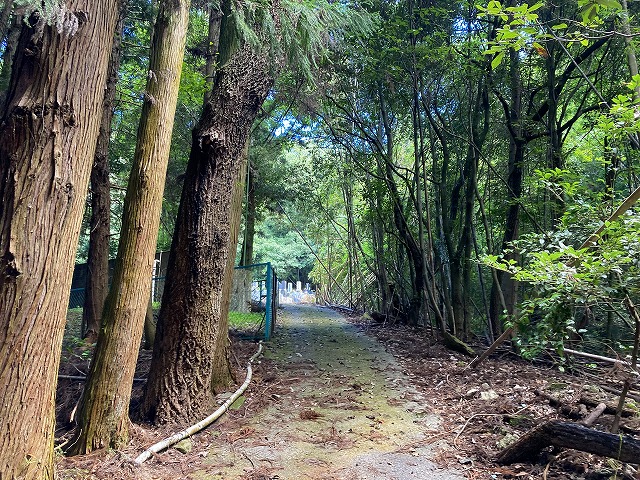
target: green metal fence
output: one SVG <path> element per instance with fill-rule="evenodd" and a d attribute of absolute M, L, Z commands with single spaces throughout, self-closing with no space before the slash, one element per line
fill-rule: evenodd
<path fill-rule="evenodd" d="M 277 275 L 271 264 L 270 262 L 235 267 L 232 289 L 230 297 L 230 328 L 246 338 L 269 340 L 273 332 L 277 316 L 278 300 Z"/>
<path fill-rule="evenodd" d="M 230 320 L 229 325 L 231 330 L 246 338 L 269 340 L 273 332 L 277 314 L 278 302 L 277 276 L 270 263 L 261 263 L 252 265 L 236 267 L 234 271 L 233 285 L 230 300 Z M 164 290 L 165 276 L 153 276 L 151 284 L 151 290 L 152 300 L 156 305 L 161 302 Z M 68 308 L 73 309 L 82 308 L 84 304 L 85 288 L 73 288 L 70 292 Z"/>

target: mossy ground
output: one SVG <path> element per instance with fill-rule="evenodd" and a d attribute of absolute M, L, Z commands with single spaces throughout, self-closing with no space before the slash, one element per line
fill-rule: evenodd
<path fill-rule="evenodd" d="M 396 361 L 376 342 L 331 310 L 310 306 L 289 306 L 279 315 L 280 323 L 272 341 L 268 344 L 263 362 L 269 366 L 263 373 L 266 385 L 249 396 L 243 418 L 228 417 L 219 427 L 221 434 L 213 441 L 202 468 L 195 477 L 201 479 L 228 479 L 269 478 L 290 479 L 308 478 L 319 479 L 364 478 L 376 479 L 425 478 L 410 473 L 429 472 L 429 478 L 463 478 L 452 473 L 440 471 L 428 460 L 430 437 L 438 430 L 438 419 L 425 411 L 420 394 L 411 388 Z M 395 474 L 382 473 L 376 463 L 386 464 L 387 455 L 393 455 Z M 352 476 L 362 470 L 367 476 Z"/>

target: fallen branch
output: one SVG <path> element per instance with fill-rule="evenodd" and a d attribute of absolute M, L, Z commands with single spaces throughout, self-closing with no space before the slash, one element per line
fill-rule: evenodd
<path fill-rule="evenodd" d="M 500 453 L 496 460 L 499 464 L 509 464 L 534 459 L 542 449 L 551 446 L 569 448 L 619 460 L 626 463 L 637 463 L 640 459 L 640 441 L 626 435 L 606 433 L 574 423 L 568 423 L 555 420 L 541 424 L 530 431 Z"/>
<path fill-rule="evenodd" d="M 601 385 L 598 387 L 605 391 L 617 395 L 615 396 L 620 396 L 621 392 L 620 389 L 617 389 L 603 385 Z M 627 393 L 627 397 L 637 402 L 640 402 L 640 394 L 637 392 L 630 392 L 632 393 Z"/>
<path fill-rule="evenodd" d="M 469 365 L 470 368 L 474 368 L 478 365 L 497 349 L 506 339 L 512 335 L 514 330 L 513 327 L 509 327 L 501 334 L 499 338 L 495 340 L 491 346 L 483 353 L 478 357 L 473 360 Z"/>
<path fill-rule="evenodd" d="M 579 423 L 587 427 L 591 427 L 596 420 L 605 412 L 606 408 L 606 403 L 600 403 L 586 418 Z"/>
<path fill-rule="evenodd" d="M 626 361 L 621 360 L 588 353 L 574 350 L 566 348 L 564 348 L 564 352 L 574 355 L 588 358 L 596 360 L 601 361 L 628 366 L 631 364 Z"/>
<path fill-rule="evenodd" d="M 247 374 L 244 382 L 236 392 L 222 405 L 212 414 L 199 422 L 155 444 L 150 447 L 137 457 L 134 461 L 137 465 L 141 464 L 152 456 L 152 454 L 157 453 L 200 431 L 212 423 L 225 413 L 228 409 L 244 392 L 248 387 L 250 383 L 252 375 L 252 370 L 251 363 L 261 354 L 263 347 L 260 342 L 258 350 L 249 360 L 247 364 Z"/>

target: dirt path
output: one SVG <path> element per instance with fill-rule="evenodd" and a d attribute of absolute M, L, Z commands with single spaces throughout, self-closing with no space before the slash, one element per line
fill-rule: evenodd
<path fill-rule="evenodd" d="M 377 341 L 365 335 L 332 310 L 310 306 L 287 306 L 279 315 L 275 337 L 267 346 L 265 365 L 269 364 L 273 372 L 263 372 L 265 382 L 246 404 L 247 412 L 243 418 L 235 417 L 220 426 L 220 435 L 213 439 L 201 469 L 192 478 L 202 479 L 357 480 L 406 480 L 411 479 L 460 480 L 464 478 L 460 473 L 439 469 L 430 459 L 434 454 L 434 440 L 439 432 L 439 420 L 424 410 L 425 399 L 413 388 L 397 362 Z M 251 403 L 268 398 L 269 406 L 251 413 Z"/>

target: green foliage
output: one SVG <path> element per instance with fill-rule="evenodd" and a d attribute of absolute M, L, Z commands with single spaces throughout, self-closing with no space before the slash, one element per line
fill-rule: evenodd
<path fill-rule="evenodd" d="M 375 16 L 367 13 L 353 5 L 341 2 L 330 2 L 326 0 L 282 0 L 274 11 L 273 2 L 266 0 L 251 0 L 232 4 L 231 16 L 232 26 L 238 39 L 268 53 L 273 59 L 274 69 L 283 62 L 303 80 L 311 84 L 315 82 L 315 72 L 321 62 L 326 61 L 331 47 L 337 45 L 346 35 L 364 35 L 371 31 L 375 23 Z"/>
<path fill-rule="evenodd" d="M 258 239 L 255 245 L 255 263 L 271 262 L 277 272 L 280 279 L 294 282 L 298 280 L 305 282 L 308 278 L 308 273 L 312 268 L 314 260 L 312 253 L 284 216 L 276 214 L 266 214 L 264 219 L 256 225 L 256 234 Z M 304 221 L 299 218 L 300 226 L 304 226 Z"/>
<path fill-rule="evenodd" d="M 588 333 L 586 328 L 576 329 L 576 319 L 582 315 L 586 309 L 604 308 L 618 311 L 618 315 L 624 315 L 623 303 L 626 295 L 636 296 L 640 291 L 640 218 L 637 212 L 631 212 L 616 222 L 607 223 L 597 247 L 578 249 L 566 242 L 573 236 L 570 230 L 562 230 L 552 233 L 526 235 L 502 255 L 487 255 L 482 259 L 485 265 L 507 272 L 515 279 L 528 285 L 526 299 L 522 302 L 519 317 L 514 320 L 518 327 L 519 337 L 526 355 L 535 356 L 548 345 L 561 351 L 565 342 L 574 334 L 581 335 Z M 515 252 L 521 257 L 521 263 L 511 258 Z"/>
<path fill-rule="evenodd" d="M 489 42 L 489 47 L 482 53 L 493 56 L 490 68 L 496 69 L 502 62 L 509 48 L 518 51 L 530 46 L 542 55 L 545 50 L 538 40 L 541 34 L 540 30 L 537 24 L 538 16 L 537 12 L 544 4 L 540 2 L 530 6 L 526 3 L 520 5 L 504 7 L 498 0 L 490 0 L 486 8 L 477 4 L 476 8 L 480 11 L 479 18 L 497 16 L 503 23 L 497 30 L 495 41 Z"/>
<path fill-rule="evenodd" d="M 503 61 L 509 48 L 519 52 L 525 49 L 531 49 L 544 58 L 549 56 L 544 44 L 556 41 L 558 36 L 563 34 L 569 45 L 574 42 L 578 42 L 583 46 L 588 46 L 590 35 L 575 29 L 569 30 L 568 23 L 561 21 L 540 23 L 537 11 L 545 6 L 541 1 L 530 6 L 526 3 L 510 6 L 506 6 L 497 0 L 490 0 L 486 6 L 475 5 L 479 12 L 479 18 L 498 18 L 500 22 L 495 39 L 488 42 L 488 48 L 482 53 L 492 56 L 491 68 L 496 69 Z M 616 14 L 623 9 L 617 0 L 578 0 L 578 5 L 582 21 L 578 25 L 586 29 L 602 25 L 607 17 Z"/>
<path fill-rule="evenodd" d="M 640 75 L 635 75 L 631 81 L 624 84 L 625 90 L 612 98 L 610 108 L 608 112 L 604 112 L 599 118 L 599 126 L 608 136 L 617 141 L 626 140 L 630 135 L 634 135 L 640 132 L 640 127 L 638 107 L 638 100 L 636 97 L 636 92 L 640 87 Z"/>
<path fill-rule="evenodd" d="M 580 13 L 583 24 L 591 26 L 594 25 L 599 25 L 603 23 L 603 16 L 611 11 L 616 12 L 622 10 L 621 4 L 616 0 L 578 0 L 578 5 L 580 8 Z"/>

